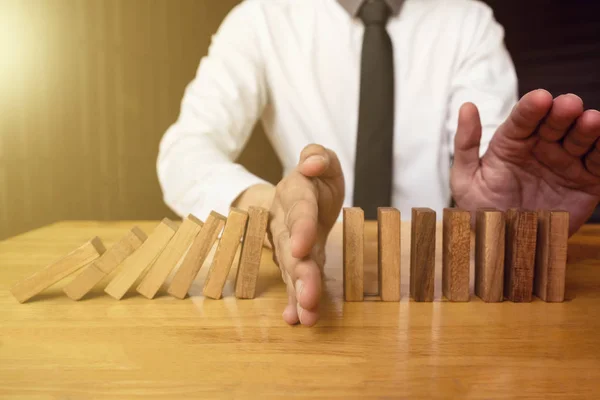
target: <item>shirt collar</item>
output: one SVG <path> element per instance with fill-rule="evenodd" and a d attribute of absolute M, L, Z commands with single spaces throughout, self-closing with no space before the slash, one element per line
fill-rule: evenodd
<path fill-rule="evenodd" d="M 362 5 L 366 0 L 337 0 L 340 4 L 352 17 L 356 17 Z M 385 0 L 385 1 L 391 9 L 394 16 L 398 15 L 403 4 L 404 0 Z"/>

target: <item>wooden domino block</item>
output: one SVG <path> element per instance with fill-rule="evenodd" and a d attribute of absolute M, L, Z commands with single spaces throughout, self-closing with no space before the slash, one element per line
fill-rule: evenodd
<path fill-rule="evenodd" d="M 506 234 L 505 257 L 504 286 L 504 296 L 514 302 L 530 302 L 532 298 L 537 232 L 537 214 L 536 212 L 511 209 L 506 212 Z"/>
<path fill-rule="evenodd" d="M 185 298 L 212 247 L 218 238 L 219 233 L 222 231 L 226 218 L 215 211 L 211 212 L 199 233 L 192 243 L 186 255 L 169 286 L 168 293 L 176 298 L 183 299 Z"/>
<path fill-rule="evenodd" d="M 216 250 L 214 258 L 207 276 L 203 291 L 204 296 L 213 299 L 220 299 L 222 295 L 222 291 L 227 279 L 239 245 L 246 228 L 248 213 L 242 210 L 232 208 L 229 214 L 224 228 L 223 233 Z"/>
<path fill-rule="evenodd" d="M 534 287 L 534 291 L 537 296 L 544 301 L 549 302 L 563 302 L 565 294 L 566 262 L 567 262 L 567 244 L 569 233 L 569 213 L 565 211 L 549 211 L 545 210 L 538 212 L 538 224 L 536 257 Z"/>
<path fill-rule="evenodd" d="M 412 208 L 411 235 L 410 286 L 410 296 L 417 302 L 429 302 L 433 301 L 434 292 L 435 266 L 436 215 L 435 211 L 429 208 Z"/>
<path fill-rule="evenodd" d="M 11 290 L 14 297 L 21 303 L 25 302 L 49 287 L 93 261 L 103 254 L 106 250 L 101 240 L 97 236 L 70 253 L 63 258 L 51 264 L 15 285 Z"/>
<path fill-rule="evenodd" d="M 469 301 L 470 249 L 471 229 L 470 225 L 471 217 L 470 212 L 452 208 L 445 208 L 443 214 L 442 278 L 442 288 L 443 294 L 449 301 L 456 302 L 465 302 Z"/>
<path fill-rule="evenodd" d="M 475 294 L 485 302 L 502 302 L 504 295 L 503 291 L 504 283 L 505 232 L 505 221 L 504 212 L 497 210 L 478 210 L 476 217 L 475 275 Z"/>
<path fill-rule="evenodd" d="M 63 289 L 66 295 L 73 300 L 79 300 L 87 294 L 97 284 L 109 274 L 130 255 L 141 246 L 147 238 L 146 234 L 138 227 L 134 227 L 128 233 L 96 260 L 89 265 Z"/>
<path fill-rule="evenodd" d="M 269 216 L 269 210 L 258 207 L 250 207 L 248 211 L 249 216 L 247 229 L 242 244 L 241 254 L 237 272 L 235 291 L 236 297 L 242 299 L 253 299 L 255 296 L 257 282 L 261 260 L 263 243 L 265 238 Z"/>
<path fill-rule="evenodd" d="M 105 289 L 105 292 L 117 300 L 121 299 L 147 269 L 163 250 L 178 229 L 177 225 L 169 219 L 165 218 L 161 222 L 148 237 L 146 241 L 130 256 L 123 261 L 121 265 L 121 271 L 111 281 Z"/>
<path fill-rule="evenodd" d="M 379 292 L 382 301 L 386 301 L 395 302 L 400 301 L 401 267 L 401 214 L 396 208 L 378 208 L 378 270 Z"/>
<path fill-rule="evenodd" d="M 175 267 L 182 258 L 203 226 L 203 222 L 190 214 L 181 224 L 178 230 L 148 271 L 140 283 L 137 288 L 137 292 L 149 299 L 153 299 L 156 294 Z"/>
<path fill-rule="evenodd" d="M 364 211 L 360 208 L 355 207 L 351 208 L 344 208 L 343 213 L 343 289 L 345 301 L 352 302 L 360 302 L 364 300 Z"/>

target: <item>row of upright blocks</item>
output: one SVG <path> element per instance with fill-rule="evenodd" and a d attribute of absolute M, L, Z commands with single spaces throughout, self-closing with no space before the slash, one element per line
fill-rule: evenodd
<path fill-rule="evenodd" d="M 533 293 L 545 302 L 564 302 L 567 253 L 567 243 L 569 232 L 569 213 L 564 211 L 530 211 L 511 209 L 505 212 L 494 209 L 481 209 L 476 212 L 475 231 L 475 294 L 485 302 L 500 302 L 507 299 L 513 302 L 531 302 Z M 467 302 L 470 297 L 471 234 L 471 212 L 453 208 L 446 208 L 443 215 L 442 256 L 442 293 L 445 298 L 453 302 Z M 417 302 L 432 302 L 434 297 L 435 272 L 436 212 L 428 208 L 413 208 L 411 223 L 410 270 L 410 297 Z M 378 278 L 379 296 L 382 301 L 401 301 L 401 214 L 396 208 L 378 208 Z M 345 301 L 364 301 L 364 214 L 362 209 L 356 207 L 343 209 L 343 288 Z"/>
<path fill-rule="evenodd" d="M 215 299 L 220 299 L 238 249 L 242 245 L 235 283 L 235 295 L 239 298 L 254 298 L 262 252 L 262 248 L 268 224 L 269 210 L 251 206 L 248 211 L 232 208 L 227 218 L 213 211 L 204 222 L 191 214 L 178 225 L 165 217 L 149 236 L 136 226 L 107 250 L 97 236 L 62 258 L 15 285 L 11 291 L 15 298 L 22 303 L 75 272 L 84 269 L 62 289 L 72 300 L 80 300 L 108 275 L 116 272 L 104 290 L 109 295 L 119 301 L 137 283 L 136 292 L 152 300 L 163 286 L 171 296 L 181 299 L 185 298 L 214 244 L 218 243 L 204 284 L 203 295 Z M 173 278 L 166 284 L 171 274 Z"/>

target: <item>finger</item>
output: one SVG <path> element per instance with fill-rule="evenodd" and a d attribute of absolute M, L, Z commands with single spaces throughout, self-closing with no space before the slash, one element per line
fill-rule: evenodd
<path fill-rule="evenodd" d="M 298 166 L 298 171 L 308 177 L 320 177 L 326 179 L 338 178 L 343 177 L 343 174 L 340 162 L 335 152 L 320 145 L 314 144 L 310 144 L 303 149 L 300 156 L 300 160 Z"/>
<path fill-rule="evenodd" d="M 315 310 L 318 306 L 322 288 L 322 277 L 321 270 L 315 260 L 311 259 L 305 259 L 296 264 L 294 275 L 296 280 L 294 285 L 295 289 L 296 297 L 300 306 L 305 309 L 310 310 Z"/>
<path fill-rule="evenodd" d="M 547 115 L 551 108 L 553 103 L 552 95 L 547 91 L 540 89 L 528 93 L 524 96 L 521 99 L 513 109 L 506 122 L 501 125 L 498 130 L 498 134 L 505 136 L 510 139 L 522 140 L 527 138 L 534 133 L 543 118 Z"/>
<path fill-rule="evenodd" d="M 563 146 L 567 152 L 574 156 L 579 157 L 589 152 L 591 147 L 592 147 L 600 135 L 600 112 L 593 110 L 587 110 L 577 120 L 575 124 L 564 139 Z"/>
<path fill-rule="evenodd" d="M 310 179 L 297 172 L 293 172 L 287 179 L 285 184 L 278 186 L 278 197 L 285 217 L 284 218 L 285 225 L 290 233 L 291 247 L 291 255 L 297 258 L 302 258 L 307 256 L 315 244 L 317 239 L 318 223 L 318 210 L 317 189 Z"/>
<path fill-rule="evenodd" d="M 559 142 L 541 140 L 536 145 L 532 151 L 533 156 L 542 164 L 552 171 L 557 175 L 570 180 L 576 178 L 577 171 L 581 169 L 581 160 L 565 151 L 565 150 Z"/>
<path fill-rule="evenodd" d="M 552 107 L 549 113 L 543 121 L 539 128 L 539 136 L 548 141 L 557 141 L 563 138 L 576 120 L 583 112 L 583 102 L 580 97 L 572 94 L 567 94 L 556 97 L 553 102 Z"/>
<path fill-rule="evenodd" d="M 273 245 L 274 260 L 280 268 L 283 282 L 284 281 L 288 295 L 288 304 L 284 310 L 282 317 L 288 324 L 293 325 L 299 322 L 297 310 L 297 301 L 295 295 L 294 281 L 288 272 L 294 269 L 297 261 L 289 255 L 289 235 L 284 224 L 279 221 L 283 218 L 279 215 L 283 212 L 280 210 L 276 210 L 275 217 L 271 219 L 270 225 L 270 229 Z"/>
<path fill-rule="evenodd" d="M 283 281 L 286 283 L 286 288 L 288 295 L 288 304 L 284 310 L 282 316 L 285 322 L 291 325 L 299 324 L 300 320 L 298 310 L 298 304 L 295 295 L 294 289 L 288 274 L 286 273 L 284 268 L 282 271 L 282 276 L 286 276 Z"/>
<path fill-rule="evenodd" d="M 297 307 L 297 313 L 301 324 L 308 327 L 313 326 L 315 325 L 319 318 L 319 314 L 318 310 L 309 310 L 303 309 L 299 304 Z"/>
<path fill-rule="evenodd" d="M 453 169 L 459 172 L 461 176 L 473 177 L 479 166 L 479 151 L 482 132 L 482 128 L 479 113 L 477 107 L 471 103 L 466 103 L 461 108 L 459 112 L 458 125 L 455 141 L 454 160 Z"/>
<path fill-rule="evenodd" d="M 591 173 L 596 176 L 600 176 L 600 141 L 597 141 L 595 146 L 593 150 L 585 157 L 585 165 L 587 170 Z"/>

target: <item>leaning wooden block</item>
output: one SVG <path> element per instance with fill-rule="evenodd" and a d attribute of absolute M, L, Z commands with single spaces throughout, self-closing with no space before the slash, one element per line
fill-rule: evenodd
<path fill-rule="evenodd" d="M 470 248 L 471 231 L 470 226 L 471 217 L 470 212 L 462 210 L 446 208 L 443 214 L 443 237 L 442 260 L 442 288 L 443 294 L 449 301 L 456 302 L 464 302 L 469 301 Z"/>
<path fill-rule="evenodd" d="M 378 270 L 379 292 L 382 301 L 388 301 L 393 302 L 400 301 L 401 267 L 401 214 L 396 208 L 378 208 Z"/>
<path fill-rule="evenodd" d="M 213 210 L 208 217 L 197 236 L 196 236 L 169 286 L 168 293 L 177 298 L 181 299 L 185 298 L 213 245 L 218 238 L 219 233 L 222 231 L 226 218 Z"/>
<path fill-rule="evenodd" d="M 130 255 L 141 246 L 147 238 L 146 234 L 137 227 L 135 227 L 109 249 L 98 259 L 93 262 L 89 265 L 63 289 L 69 298 L 75 300 L 79 300 L 84 296 L 97 284 L 109 274 Z"/>
<path fill-rule="evenodd" d="M 242 245 L 240 260 L 237 273 L 235 289 L 236 297 L 242 299 L 253 299 L 255 295 L 258 276 L 262 253 L 262 248 L 266 233 L 269 216 L 269 210 L 258 207 L 250 207 L 248 211 L 249 216 L 247 230 Z"/>
<path fill-rule="evenodd" d="M 99 238 L 95 237 L 63 258 L 51 264 L 24 280 L 15 285 L 11 290 L 14 297 L 21 303 L 23 303 L 59 281 L 83 267 L 96 259 L 104 253 L 106 249 Z"/>
<path fill-rule="evenodd" d="M 503 302 L 505 242 L 505 220 L 504 213 L 498 210 L 478 210 L 476 218 L 475 277 L 475 294 L 485 302 Z"/>
<path fill-rule="evenodd" d="M 504 285 L 504 296 L 514 302 L 530 302 L 532 298 L 537 232 L 537 216 L 536 212 L 511 209 L 506 212 L 506 233 Z"/>
<path fill-rule="evenodd" d="M 412 208 L 411 235 L 411 251 L 410 274 L 410 296 L 417 302 L 429 302 L 433 301 L 434 292 L 435 264 L 436 217 L 435 211 L 429 208 Z"/>
<path fill-rule="evenodd" d="M 565 211 L 549 211 L 546 210 L 538 212 L 538 224 L 536 257 L 534 287 L 535 294 L 544 301 L 549 302 L 563 302 L 565 294 L 566 264 L 567 260 L 567 244 L 569 232 L 569 213 Z"/>
<path fill-rule="evenodd" d="M 229 213 L 225 227 L 214 256 L 214 258 L 207 276 L 203 292 L 204 296 L 213 299 L 220 299 L 222 295 L 222 291 L 228 276 L 239 245 L 246 228 L 248 213 L 242 210 L 232 208 Z"/>
<path fill-rule="evenodd" d="M 148 271 L 137 288 L 137 292 L 149 299 L 153 299 L 156 294 L 185 253 L 203 226 L 203 222 L 190 214 L 182 223 L 178 230 Z"/>
<path fill-rule="evenodd" d="M 148 237 L 146 241 L 130 256 L 123 261 L 120 273 L 114 277 L 105 289 L 105 292 L 117 300 L 121 299 L 158 256 L 169 242 L 179 227 L 173 222 L 166 218 L 161 221 L 161 222 Z"/>
<path fill-rule="evenodd" d="M 364 300 L 364 212 L 361 208 L 356 207 L 352 208 L 344 208 L 343 213 L 343 289 L 345 301 L 352 302 L 359 302 Z"/>

